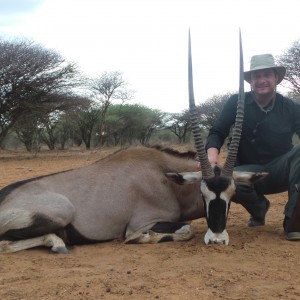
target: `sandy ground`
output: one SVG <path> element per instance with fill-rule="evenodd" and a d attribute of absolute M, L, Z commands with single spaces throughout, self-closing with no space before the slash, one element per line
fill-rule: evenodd
<path fill-rule="evenodd" d="M 271 204 L 265 227 L 249 228 L 245 225 L 249 217 L 241 206 L 232 203 L 227 227 L 230 237 L 230 246 L 216 245 L 204 246 L 203 239 L 206 228 L 204 219 L 192 221 L 197 233 L 195 238 L 187 242 L 172 242 L 153 245 L 124 245 L 122 241 L 115 241 L 107 243 L 72 247 L 70 255 L 53 254 L 47 247 L 0 255 L 0 299 L 174 299 L 300 299 L 300 243 L 285 241 L 282 230 L 283 210 L 287 195 L 284 193 L 269 197 Z M 0 187 L 19 180 L 88 164 L 108 154 L 111 150 L 86 151 L 46 152 L 33 156 L 29 154 L 0 152 Z"/>

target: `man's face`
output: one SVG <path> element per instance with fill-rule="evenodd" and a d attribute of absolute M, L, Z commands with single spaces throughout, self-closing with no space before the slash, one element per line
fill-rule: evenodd
<path fill-rule="evenodd" d="M 276 87 L 277 82 L 278 78 L 277 75 L 273 69 L 262 69 L 264 70 L 259 70 L 251 72 L 251 87 L 255 94 L 263 96 L 264 95 L 268 95 L 273 93 Z"/>

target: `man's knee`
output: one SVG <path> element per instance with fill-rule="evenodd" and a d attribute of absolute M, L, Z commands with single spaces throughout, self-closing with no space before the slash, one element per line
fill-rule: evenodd
<path fill-rule="evenodd" d="M 235 199 L 232 201 L 239 203 L 241 199 L 245 199 L 249 200 L 257 198 L 257 194 L 255 190 L 253 185 L 239 184 L 237 184 L 236 186 L 236 190 Z"/>
<path fill-rule="evenodd" d="M 289 158 L 290 170 L 289 172 L 290 184 L 294 184 L 299 182 L 300 178 L 300 144 L 295 146 L 294 147 L 292 151 L 291 149 L 291 154 Z"/>

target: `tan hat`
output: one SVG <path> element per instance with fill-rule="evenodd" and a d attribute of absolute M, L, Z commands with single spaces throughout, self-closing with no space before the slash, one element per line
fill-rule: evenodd
<path fill-rule="evenodd" d="M 250 71 L 244 72 L 244 80 L 248 82 L 249 84 L 251 81 L 251 72 L 256 70 L 269 69 L 275 69 L 277 73 L 278 77 L 278 80 L 277 84 L 279 84 L 283 79 L 286 73 L 286 68 L 282 66 L 276 66 L 274 60 L 273 56 L 270 54 L 260 54 L 262 55 L 258 55 L 252 56 L 250 64 Z"/>

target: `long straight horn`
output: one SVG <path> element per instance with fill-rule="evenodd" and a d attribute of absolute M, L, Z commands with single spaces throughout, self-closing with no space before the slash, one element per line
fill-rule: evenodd
<path fill-rule="evenodd" d="M 192 58 L 191 51 L 191 43 L 190 30 L 189 34 L 188 57 L 188 76 L 189 98 L 189 103 L 190 117 L 195 144 L 195 146 L 201 166 L 202 174 L 203 179 L 207 179 L 214 176 L 212 168 L 208 160 L 206 152 L 203 141 L 201 137 L 201 133 L 198 120 L 194 97 L 193 82 Z"/>
<path fill-rule="evenodd" d="M 241 30 L 239 30 L 239 36 L 240 58 L 240 64 L 239 87 L 239 91 L 237 109 L 235 125 L 233 131 L 232 139 L 230 145 L 227 158 L 223 170 L 222 175 L 232 177 L 233 171 L 236 161 L 237 154 L 239 146 L 240 137 L 241 137 L 243 123 L 244 113 L 244 103 L 245 99 L 244 86 L 244 70 L 242 42 L 241 34 Z"/>

